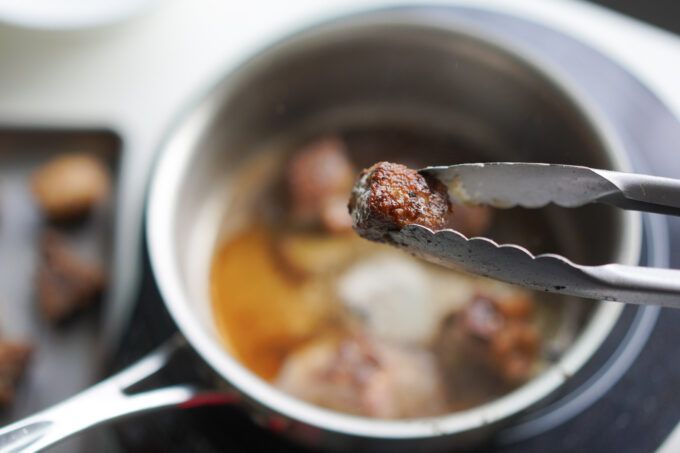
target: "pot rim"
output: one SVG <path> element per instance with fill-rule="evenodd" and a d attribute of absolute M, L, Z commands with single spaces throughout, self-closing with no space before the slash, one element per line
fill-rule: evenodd
<path fill-rule="evenodd" d="M 209 95 L 229 87 L 231 78 L 244 66 L 238 65 L 181 115 L 160 145 L 158 159 L 152 175 L 147 206 L 146 232 L 152 269 L 165 304 L 176 324 L 192 346 L 214 370 L 238 390 L 267 408 L 298 421 L 324 429 L 357 436 L 398 439 L 429 437 L 460 433 L 504 420 L 534 405 L 558 388 L 579 370 L 603 343 L 618 319 L 624 307 L 620 302 L 595 302 L 598 306 L 577 338 L 560 360 L 530 381 L 502 397 L 470 409 L 436 417 L 399 420 L 383 420 L 346 414 L 323 408 L 287 395 L 255 375 L 225 351 L 223 345 L 216 341 L 191 309 L 187 295 L 181 284 L 180 266 L 173 259 L 173 240 L 179 187 L 193 154 L 190 144 L 198 137 L 219 106 L 219 97 Z M 590 127 L 593 135 L 612 161 L 614 170 L 630 171 L 631 165 L 618 138 L 598 111 L 566 77 L 546 63 L 525 50 L 439 15 L 409 14 L 418 9 L 401 9 L 360 10 L 336 19 L 318 24 L 282 39 L 283 43 L 333 31 L 337 28 L 382 26 L 430 28 L 481 43 L 527 66 L 572 105 Z M 622 212 L 623 249 L 619 251 L 618 261 L 627 264 L 637 264 L 640 256 L 642 236 L 642 221 L 639 212 Z M 270 47 L 253 54 L 253 61 L 270 51 Z"/>

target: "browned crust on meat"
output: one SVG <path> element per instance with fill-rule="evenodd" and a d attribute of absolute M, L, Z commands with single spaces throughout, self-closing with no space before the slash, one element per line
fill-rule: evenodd
<path fill-rule="evenodd" d="M 400 229 L 409 224 L 418 224 L 434 230 L 442 229 L 447 226 L 452 209 L 448 196 L 446 186 L 438 180 L 426 178 L 418 172 L 403 165 L 387 162 L 379 162 L 361 172 L 356 182 L 348 207 L 353 220 L 353 227 L 361 236 L 374 240 L 383 240 L 386 233 Z"/>

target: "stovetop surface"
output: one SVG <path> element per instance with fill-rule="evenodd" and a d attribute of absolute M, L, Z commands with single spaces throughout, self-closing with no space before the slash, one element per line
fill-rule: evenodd
<path fill-rule="evenodd" d="M 627 307 L 620 323 L 601 351 L 563 391 L 561 402 L 569 408 L 588 383 L 603 384 L 596 377 L 612 365 L 608 360 L 613 351 L 635 358 L 635 343 L 621 351 L 617 348 L 637 330 L 637 347 L 645 346 L 632 365 L 618 382 L 591 406 L 581 408 L 570 419 L 558 403 L 554 411 L 565 421 L 554 428 L 518 442 L 510 440 L 526 437 L 526 432 L 506 432 L 497 443 L 484 447 L 484 451 L 501 453 L 595 451 L 640 452 L 654 451 L 680 419 L 680 362 L 673 359 L 680 336 L 680 310 L 662 309 L 655 326 L 656 313 L 635 307 Z M 476 9 L 452 7 L 419 9 L 420 14 L 446 14 L 463 25 L 481 28 L 529 51 L 564 74 L 577 88 L 584 91 L 599 112 L 605 115 L 631 157 L 637 171 L 666 175 L 680 175 L 680 158 L 675 147 L 680 143 L 680 124 L 658 99 L 633 77 L 607 58 L 574 39 L 540 25 L 517 18 Z M 299 447 L 257 426 L 240 409 L 232 407 L 206 407 L 181 410 L 168 410 L 118 423 L 114 427 L 123 451 L 146 452 L 166 452 L 271 451 L 305 451 Z M 113 364 L 113 369 L 118 369 L 141 357 L 175 332 L 176 328 L 164 308 L 147 262 L 144 267 L 144 280 L 135 313 Z M 672 243 L 671 266 L 680 268 L 680 220 L 669 219 Z M 174 383 L 178 378 L 191 378 L 191 371 L 168 369 L 166 378 Z M 654 265 L 663 260 L 666 249 L 649 251 Z M 664 238 L 647 238 L 647 248 L 655 249 Z M 657 217 L 647 217 L 647 226 L 658 226 L 664 221 Z M 640 330 L 643 322 L 653 330 L 645 343 L 648 334 Z M 542 431 L 528 418 L 528 430 Z M 625 364 L 625 356 L 613 366 Z"/>

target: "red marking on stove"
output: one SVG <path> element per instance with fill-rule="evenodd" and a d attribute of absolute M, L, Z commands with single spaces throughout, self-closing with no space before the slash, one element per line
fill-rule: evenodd
<path fill-rule="evenodd" d="M 290 424 L 288 420 L 283 417 L 274 415 L 267 420 L 266 427 L 273 432 L 278 433 L 283 433 L 287 429 Z"/>
<path fill-rule="evenodd" d="M 208 393 L 204 393 L 197 395 L 190 400 L 177 406 L 181 408 L 190 408 L 204 406 L 236 404 L 240 402 L 241 398 L 239 394 L 235 393 L 215 392 Z"/>

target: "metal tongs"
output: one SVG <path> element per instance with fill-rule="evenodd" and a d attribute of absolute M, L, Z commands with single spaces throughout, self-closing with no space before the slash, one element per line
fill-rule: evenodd
<path fill-rule="evenodd" d="M 468 238 L 455 230 L 447 229 L 434 231 L 414 223 L 390 234 L 393 241 L 416 255 L 438 264 L 533 289 L 594 299 L 680 308 L 680 270 L 610 264 L 595 266 L 578 265 L 561 255 L 553 254 L 535 255 L 525 248 L 514 244 L 499 244 L 485 237 Z M 421 175 L 437 178 L 449 187 L 449 193 L 460 201 L 506 208 L 516 206 L 536 208 L 552 203 L 566 207 L 576 207 L 595 202 L 609 204 L 623 209 L 675 215 L 680 215 L 680 180 L 565 165 L 529 163 L 485 163 L 430 167 L 420 170 Z"/>

